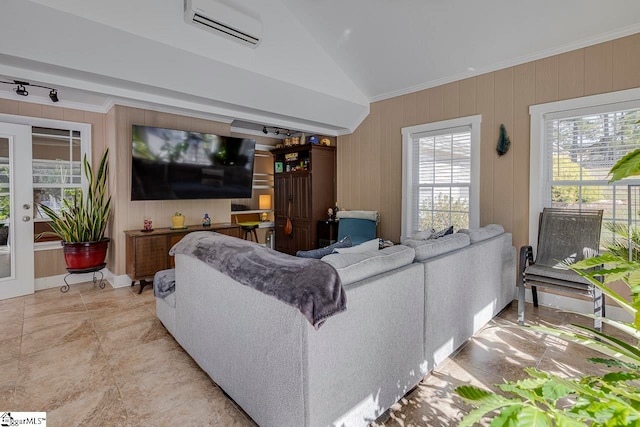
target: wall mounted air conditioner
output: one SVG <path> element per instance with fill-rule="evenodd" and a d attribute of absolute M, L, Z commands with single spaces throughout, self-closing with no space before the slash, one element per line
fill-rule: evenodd
<path fill-rule="evenodd" d="M 223 36 L 253 47 L 257 46 L 261 40 L 262 32 L 262 23 L 254 17 L 217 0 L 184 0 L 184 16 L 185 22 L 206 30 L 218 35 Z"/>

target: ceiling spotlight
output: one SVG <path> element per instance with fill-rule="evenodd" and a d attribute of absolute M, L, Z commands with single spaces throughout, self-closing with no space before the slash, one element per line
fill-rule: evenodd
<path fill-rule="evenodd" d="M 265 127 L 267 126 L 263 126 L 262 132 L 265 134 L 269 133 L 268 132 L 267 128 Z"/>
<path fill-rule="evenodd" d="M 58 94 L 56 89 L 52 89 L 49 94 L 49 96 L 52 102 L 57 103 L 55 102 L 59 102 Z"/>
<path fill-rule="evenodd" d="M 23 85 L 18 85 L 16 89 L 15 90 L 16 94 L 23 96 L 28 96 L 29 94 L 29 93 Z"/>
<path fill-rule="evenodd" d="M 276 128 L 274 132 L 275 135 L 279 135 L 280 131 L 280 129 Z"/>
<path fill-rule="evenodd" d="M 290 130 L 287 130 L 286 135 L 288 137 L 292 136 L 291 135 L 291 134 Z"/>

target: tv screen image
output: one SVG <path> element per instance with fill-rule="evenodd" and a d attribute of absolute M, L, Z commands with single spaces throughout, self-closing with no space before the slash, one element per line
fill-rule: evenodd
<path fill-rule="evenodd" d="M 136 125 L 132 127 L 132 157 L 131 200 L 207 199 L 250 198 L 252 191 L 255 144 L 253 139 L 229 137 L 206 133 L 193 132 Z"/>

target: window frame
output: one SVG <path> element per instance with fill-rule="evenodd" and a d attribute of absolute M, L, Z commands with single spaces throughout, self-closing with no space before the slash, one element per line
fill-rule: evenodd
<path fill-rule="evenodd" d="M 471 166 L 469 192 L 469 228 L 478 228 L 480 224 L 479 188 L 480 182 L 480 144 L 482 115 L 474 115 L 465 117 L 406 127 L 401 128 L 402 138 L 402 187 L 401 240 L 411 238 L 414 229 L 413 218 L 413 212 L 417 196 L 413 190 L 416 177 L 412 167 L 414 158 L 412 147 L 414 136 L 425 132 L 447 134 L 448 130 L 454 131 L 456 128 L 469 127 L 470 133 Z"/>
<path fill-rule="evenodd" d="M 530 105 L 529 111 L 531 120 L 530 137 L 530 165 L 529 188 L 529 243 L 536 254 L 539 219 L 539 215 L 545 207 L 550 207 L 551 195 L 545 174 L 546 162 L 549 157 L 546 152 L 545 127 L 547 118 L 554 119 L 595 114 L 632 108 L 640 110 L 640 88 L 606 93 L 535 105 Z M 629 184 L 640 183 L 634 180 L 627 183 Z"/>

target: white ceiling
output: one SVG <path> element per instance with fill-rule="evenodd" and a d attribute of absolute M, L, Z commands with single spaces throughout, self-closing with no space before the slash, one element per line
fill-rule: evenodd
<path fill-rule="evenodd" d="M 83 107 L 103 111 L 115 102 L 230 121 L 234 120 L 336 135 L 354 130 L 368 113 L 371 102 L 600 42 L 640 31 L 640 3 L 636 0 L 617 0 L 605 3 L 600 0 L 540 0 L 533 2 L 498 0 L 350 0 L 222 0 L 258 14 L 263 24 L 263 41 L 253 49 L 186 24 L 183 19 L 183 0 L 3 0 L 0 4 L 0 77 L 29 81 L 59 88 L 60 105 Z M 48 92 L 32 90 L 28 99 L 12 94 L 12 86 L 0 85 L 0 97 L 48 102 Z"/>

